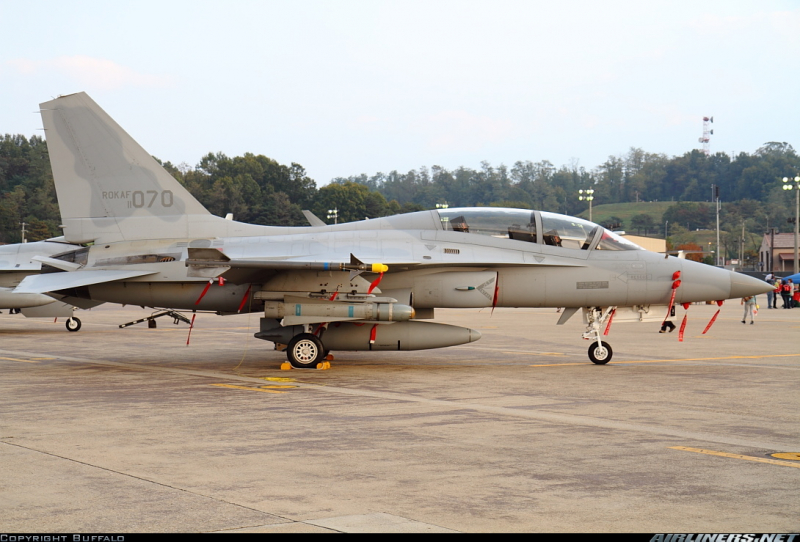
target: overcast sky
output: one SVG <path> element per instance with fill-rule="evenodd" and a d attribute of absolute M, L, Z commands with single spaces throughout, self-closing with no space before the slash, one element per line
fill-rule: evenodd
<path fill-rule="evenodd" d="M 768 141 L 786 141 L 799 149 L 800 109 L 800 1 L 657 1 L 411 0 L 169 1 L 0 1 L 0 134 L 42 135 L 38 104 L 60 95 L 84 90 L 148 151 L 163 160 L 195 166 L 207 152 L 263 154 L 285 164 L 297 161 L 320 186 L 337 177 L 431 166 L 479 168 L 481 161 L 511 166 L 517 160 L 550 161 L 557 166 L 575 163 L 590 169 L 635 147 L 675 157 L 700 146 L 703 116 L 714 116 L 711 152 L 752 152 Z"/>

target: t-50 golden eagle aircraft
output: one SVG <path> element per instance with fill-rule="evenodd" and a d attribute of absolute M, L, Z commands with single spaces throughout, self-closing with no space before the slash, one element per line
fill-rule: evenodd
<path fill-rule="evenodd" d="M 258 338 L 288 345 L 287 355 L 293 367 L 316 367 L 330 350 L 414 350 L 444 347 L 476 341 L 481 335 L 475 330 L 432 322 L 435 308 L 524 307 L 565 307 L 558 323 L 562 324 L 581 308 L 587 328 L 583 337 L 590 340 L 589 357 L 596 364 L 606 364 L 612 357 L 611 347 L 600 338 L 609 319 L 662 320 L 670 304 L 722 300 L 767 292 L 770 287 L 763 281 L 703 264 L 649 252 L 590 221 L 549 212 L 500 208 L 456 208 L 418 212 L 349 223 L 303 227 L 270 227 L 241 223 L 213 216 L 85 93 L 77 93 L 40 104 L 66 241 L 90 245 L 41 259 L 45 273 L 23 279 L 16 293 L 53 293 L 96 301 L 233 314 L 242 311 L 263 312 Z"/>

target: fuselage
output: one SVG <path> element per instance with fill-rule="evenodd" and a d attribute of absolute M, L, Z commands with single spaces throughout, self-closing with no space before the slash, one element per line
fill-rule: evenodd
<path fill-rule="evenodd" d="M 116 242 L 84 248 L 72 258 L 86 269 L 143 270 L 152 274 L 127 280 L 95 284 L 70 291 L 70 295 L 117 303 L 226 313 L 263 310 L 263 299 L 313 292 L 348 291 L 347 279 L 333 271 L 312 271 L 285 273 L 227 271 L 221 275 L 229 280 L 224 286 L 213 285 L 198 303 L 209 278 L 193 276 L 186 264 L 189 248 L 215 248 L 232 260 L 337 262 L 348 260 L 351 254 L 366 262 L 380 262 L 390 266 L 375 292 L 416 308 L 457 307 L 570 307 L 665 304 L 670 300 L 677 271 L 681 282 L 674 299 L 678 303 L 721 300 L 763 291 L 762 281 L 699 263 L 647 251 L 588 221 L 551 213 L 512 209 L 468 208 L 414 213 L 325 227 L 265 228 L 252 236 Z M 374 280 L 377 275 L 364 274 L 365 284 Z"/>

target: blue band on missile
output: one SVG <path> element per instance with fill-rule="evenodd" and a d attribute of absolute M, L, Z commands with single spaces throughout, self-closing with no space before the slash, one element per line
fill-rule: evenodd
<path fill-rule="evenodd" d="M 325 264 L 324 262 L 324 270 L 329 270 L 329 268 L 330 264 L 326 262 Z"/>
<path fill-rule="evenodd" d="M 297 316 L 301 316 L 301 304 L 296 304 L 295 309 L 295 315 Z"/>
<path fill-rule="evenodd" d="M 354 305 L 353 307 L 352 305 L 348 307 L 348 317 L 354 317 Z"/>

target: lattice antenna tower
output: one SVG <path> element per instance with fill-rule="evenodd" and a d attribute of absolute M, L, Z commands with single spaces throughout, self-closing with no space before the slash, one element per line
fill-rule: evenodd
<path fill-rule="evenodd" d="M 710 125 L 713 124 L 713 116 L 709 117 L 703 117 L 703 134 L 701 138 L 699 138 L 699 142 L 703 144 L 703 153 L 708 156 L 710 153 L 710 136 L 713 135 L 713 129 L 710 128 Z"/>

